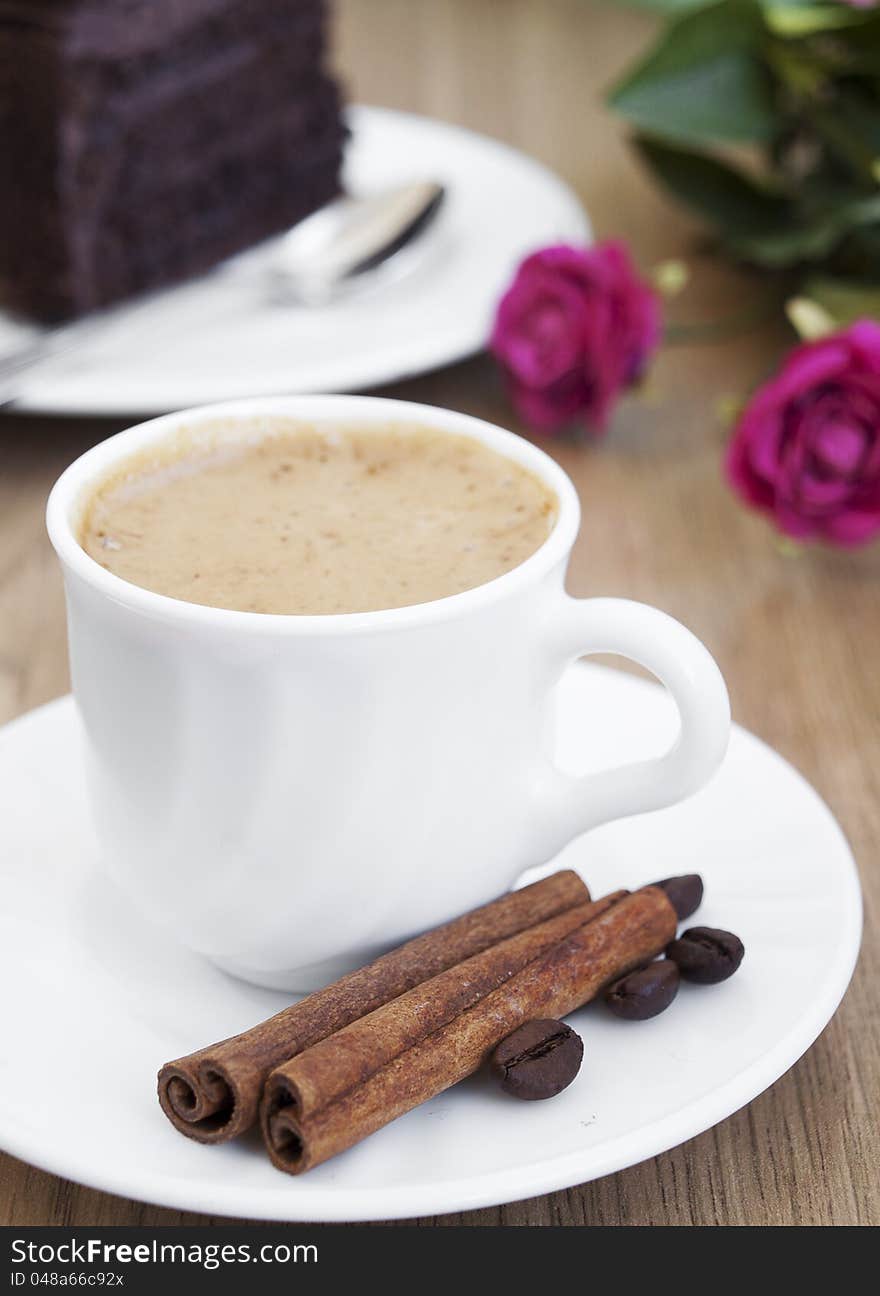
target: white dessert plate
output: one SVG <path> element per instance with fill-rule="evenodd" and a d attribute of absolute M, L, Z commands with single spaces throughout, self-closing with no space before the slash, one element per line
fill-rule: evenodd
<path fill-rule="evenodd" d="M 94 852 L 81 781 L 78 724 L 73 702 L 66 697 L 0 730 L 0 985 L 4 990 L 0 1036 L 0 1145 L 18 1157 L 89 1186 L 166 1206 L 251 1218 L 308 1221 L 391 1219 L 467 1209 L 533 1196 L 608 1174 L 677 1145 L 729 1115 L 769 1086 L 804 1053 L 833 1014 L 851 976 L 860 941 L 861 905 L 856 870 L 846 841 L 826 805 L 791 766 L 751 734 L 736 728 L 728 757 L 715 781 L 684 805 L 604 827 L 575 843 L 555 863 L 578 867 L 595 894 L 689 871 L 703 873 L 707 898 L 692 923 L 727 927 L 744 938 L 746 957 L 736 977 L 717 987 L 684 986 L 670 1010 L 648 1023 L 625 1023 L 595 1005 L 570 1018 L 586 1042 L 583 1069 L 567 1091 L 541 1104 L 505 1098 L 481 1075 L 427 1103 L 327 1164 L 295 1179 L 273 1170 L 255 1137 L 214 1149 L 184 1139 L 169 1126 L 155 1099 L 155 1074 L 161 1062 L 248 1027 L 283 1006 L 284 996 L 239 983 L 174 945 L 140 919 L 93 871 Z M 670 701 L 656 685 L 591 664 L 572 668 L 560 686 L 559 754 L 564 766 L 584 769 L 664 747 L 676 725 Z"/>
<path fill-rule="evenodd" d="M 267 262 L 274 254 L 271 242 L 200 279 L 116 312 L 112 328 L 33 370 L 21 383 L 17 410 L 74 415 L 141 415 L 226 399 L 265 394 L 351 391 L 394 381 L 459 360 L 485 346 L 495 305 L 520 258 L 537 247 L 557 240 L 583 240 L 590 234 L 588 221 L 574 193 L 541 164 L 497 141 L 439 121 L 383 109 L 360 107 L 350 109 L 351 136 L 344 177 L 350 192 L 364 195 L 415 179 L 437 179 L 448 188 L 447 200 L 409 274 L 321 308 L 274 304 L 264 282 Z M 0 355 L 31 336 L 0 310 Z"/>

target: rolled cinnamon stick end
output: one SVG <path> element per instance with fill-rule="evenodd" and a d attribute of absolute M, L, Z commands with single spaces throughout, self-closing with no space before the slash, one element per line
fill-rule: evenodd
<path fill-rule="evenodd" d="M 301 1115 L 282 1069 L 272 1073 L 266 1083 L 261 1118 L 265 1144 L 275 1166 L 289 1173 L 301 1173 L 329 1159 L 477 1070 L 500 1041 L 525 1022 L 538 1017 L 560 1018 L 592 999 L 605 984 L 659 954 L 676 931 L 676 912 L 662 889 L 649 887 L 628 895 L 539 955 L 498 988 L 329 1104 Z"/>
<path fill-rule="evenodd" d="M 204 1143 L 221 1143 L 239 1135 L 255 1124 L 264 1081 L 271 1070 L 330 1035 L 441 972 L 507 938 L 591 899 L 587 888 L 576 872 L 564 869 L 540 881 L 510 893 L 419 936 L 245 1032 L 165 1064 L 158 1075 L 158 1099 L 168 1119 L 183 1134 Z"/>
<path fill-rule="evenodd" d="M 576 906 L 497 943 L 442 972 L 331 1035 L 279 1066 L 272 1075 L 276 1087 L 282 1083 L 300 1118 L 305 1117 L 337 1100 L 393 1059 L 444 1026 L 508 980 L 538 956 L 629 893 L 619 891 L 601 899 Z"/>

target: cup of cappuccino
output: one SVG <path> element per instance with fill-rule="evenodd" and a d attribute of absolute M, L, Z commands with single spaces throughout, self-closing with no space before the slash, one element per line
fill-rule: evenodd
<path fill-rule="evenodd" d="M 408 937 L 494 897 L 580 834 L 602 822 L 672 804 L 698 789 L 719 765 L 726 747 L 730 712 L 724 683 L 709 653 L 684 627 L 658 610 L 622 599 L 571 599 L 564 590 L 565 571 L 580 521 L 576 491 L 560 467 L 536 446 L 496 426 L 442 409 L 371 397 L 329 396 L 249 400 L 167 415 L 121 433 L 86 452 L 59 478 L 48 503 L 48 529 L 64 570 L 73 686 L 83 724 L 89 786 L 104 866 L 131 900 L 193 950 L 253 983 L 291 990 L 311 990 Z M 679 709 L 680 735 L 665 756 L 574 778 L 553 765 L 549 728 L 555 684 L 574 658 L 599 651 L 620 654 L 642 664 L 665 684 Z"/>

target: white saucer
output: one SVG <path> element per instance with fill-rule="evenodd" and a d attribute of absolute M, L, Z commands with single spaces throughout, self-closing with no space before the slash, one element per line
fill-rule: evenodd
<path fill-rule="evenodd" d="M 473 1208 L 533 1196 L 607 1174 L 670 1148 L 729 1115 L 770 1085 L 803 1054 L 831 1017 L 849 981 L 859 947 L 861 907 L 856 871 L 846 841 L 825 804 L 788 764 L 754 737 L 736 729 L 726 764 L 711 785 L 685 805 L 599 829 L 564 852 L 561 862 L 579 867 L 595 894 L 693 870 L 703 873 L 708 897 L 693 923 L 727 927 L 743 937 L 747 954 L 739 974 L 720 987 L 684 987 L 670 1010 L 647 1024 L 618 1022 L 597 1005 L 571 1018 L 586 1042 L 583 1069 L 570 1088 L 551 1102 L 526 1104 L 504 1097 L 478 1076 L 406 1116 L 330 1163 L 295 1180 L 273 1170 L 255 1139 L 214 1149 L 178 1136 L 161 1113 L 155 1095 L 155 1073 L 161 1062 L 249 1026 L 282 1006 L 285 997 L 240 983 L 175 947 L 140 920 L 91 870 L 92 846 L 81 784 L 76 714 L 71 699 L 61 699 L 0 730 L 0 983 L 3 1003 L 0 1036 L 0 1145 L 16 1156 L 90 1186 L 167 1206 L 244 1217 L 304 1221 L 386 1219 Z M 570 670 L 560 690 L 560 758 L 567 766 L 585 768 L 660 750 L 674 727 L 671 705 L 658 687 L 596 665 Z"/>
<path fill-rule="evenodd" d="M 22 383 L 18 410 L 83 415 L 140 415 L 232 398 L 266 394 L 349 391 L 394 381 L 459 360 L 485 346 L 495 305 L 519 260 L 529 251 L 556 240 L 583 240 L 590 228 L 578 199 L 555 175 L 530 158 L 490 138 L 423 117 L 362 106 L 350 111 L 351 136 L 344 179 L 352 192 L 364 194 L 415 178 L 437 178 L 448 187 L 448 198 L 417 265 L 406 277 L 321 309 L 273 305 L 261 284 L 261 260 L 272 255 L 271 243 L 213 274 L 120 312 L 111 331 L 40 367 Z M 0 310 L 0 355 L 29 336 Z"/>

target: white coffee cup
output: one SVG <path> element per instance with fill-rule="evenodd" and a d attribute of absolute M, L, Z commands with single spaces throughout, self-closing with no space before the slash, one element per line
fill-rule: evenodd
<path fill-rule="evenodd" d="M 84 725 L 89 783 L 105 867 L 129 897 L 185 944 L 234 974 L 261 985 L 292 990 L 313 989 L 398 941 L 498 895 L 526 869 L 549 859 L 573 838 L 602 822 L 672 804 L 700 788 L 721 762 L 729 734 L 729 705 L 724 682 L 710 654 L 685 627 L 658 610 L 626 600 L 569 598 L 562 583 L 579 524 L 578 496 L 561 467 L 531 443 L 485 422 L 442 409 L 369 397 L 322 396 L 240 401 L 161 417 L 111 437 L 84 454 L 59 479 L 48 502 L 47 529 L 64 568 L 73 686 Z M 545 544 L 522 565 L 482 586 L 430 603 L 392 610 L 322 616 L 287 616 L 231 611 L 190 604 L 137 587 L 102 568 L 80 546 L 76 535 L 82 507 L 97 484 L 128 458 L 180 431 L 220 422 L 228 429 L 281 415 L 317 424 L 381 425 L 403 420 L 440 432 L 469 435 L 537 474 L 558 498 L 558 518 Z M 580 777 L 565 776 L 550 761 L 548 731 L 554 686 L 566 666 L 584 653 L 614 652 L 642 664 L 667 686 L 681 714 L 679 737 L 663 757 Z"/>

